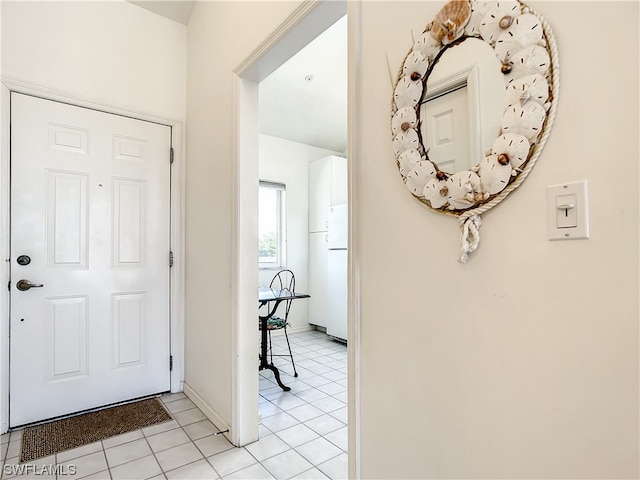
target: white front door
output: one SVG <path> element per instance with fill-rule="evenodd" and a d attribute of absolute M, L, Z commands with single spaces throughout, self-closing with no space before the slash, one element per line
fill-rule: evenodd
<path fill-rule="evenodd" d="M 11 97 L 11 284 L 10 363 L 10 427 L 16 426 L 170 390 L 169 306 L 170 166 L 171 128 L 161 125 L 14 93 Z"/>

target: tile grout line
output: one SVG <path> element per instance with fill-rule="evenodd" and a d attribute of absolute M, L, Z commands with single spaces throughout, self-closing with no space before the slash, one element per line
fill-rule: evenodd
<path fill-rule="evenodd" d="M 274 409 L 275 413 L 263 418 L 263 420 L 278 414 L 288 414 L 295 423 L 284 428 L 274 431 L 269 428 L 261 421 L 259 425 L 261 433 L 259 440 L 272 436 L 283 444 L 277 447 L 285 450 L 258 460 L 257 454 L 252 453 L 246 446 L 241 447 L 254 461 L 251 465 L 229 472 L 223 477 L 211 462 L 212 458 L 236 447 L 230 444 L 228 449 L 219 451 L 207 457 L 204 452 L 205 443 L 201 443 L 202 447 L 195 442 L 210 437 L 215 437 L 214 433 L 195 439 L 188 434 L 187 430 L 193 430 L 194 435 L 199 435 L 203 432 L 198 429 L 188 429 L 188 425 L 193 425 L 199 422 L 209 421 L 216 428 L 206 417 L 200 420 L 190 421 L 195 417 L 185 416 L 184 420 L 192 423 L 183 424 L 174 417 L 180 413 L 191 410 L 198 411 L 196 406 L 174 413 L 169 411 L 176 426 L 151 435 L 140 429 L 141 437 L 108 448 L 112 448 L 144 438 L 145 442 L 151 453 L 116 466 L 110 467 L 104 442 L 100 440 L 100 450 L 105 459 L 107 469 L 87 475 L 95 475 L 106 471 L 112 478 L 112 471 L 117 467 L 129 464 L 152 455 L 161 472 L 158 476 L 166 478 L 168 473 L 188 466 L 204 460 L 215 475 L 222 479 L 248 468 L 254 468 L 258 465 L 271 476 L 275 477 L 273 469 L 269 468 L 263 463 L 288 452 L 293 452 L 312 466 L 295 475 L 315 471 L 322 475 L 332 478 L 325 471 L 320 469 L 319 465 L 332 461 L 349 453 L 339 445 L 345 445 L 343 436 L 344 432 L 334 435 L 332 440 L 327 437 L 347 427 L 343 411 L 338 414 L 332 415 L 347 407 L 345 392 L 344 380 L 347 376 L 345 369 L 340 367 L 346 362 L 345 346 L 337 348 L 320 333 L 316 334 L 303 333 L 300 342 L 292 342 L 292 350 L 297 345 L 306 351 L 299 356 L 313 369 L 310 370 L 301 365 L 297 370 L 302 374 L 302 378 L 297 379 L 283 371 L 285 384 L 289 381 L 294 389 L 289 396 L 273 396 L 278 393 L 277 389 L 267 396 L 272 396 L 270 400 L 262 394 L 277 386 L 268 375 L 260 374 L 259 403 L 268 409 Z M 189 444 L 193 446 L 202 457 L 166 471 L 165 471 L 157 456 L 162 452 Z M 180 431 L 186 440 L 180 439 L 183 443 L 166 448 L 157 452 L 152 448 L 150 440 L 152 436 L 167 434 L 174 431 Z M 330 456 L 317 464 L 298 450 L 310 443 L 321 439 L 325 441 L 318 444 L 327 447 L 328 452 L 322 452 Z M 293 446 L 278 433 L 297 426 L 304 426 L 309 430 L 302 435 L 314 435 L 315 437 Z M 304 407 L 312 407 L 311 413 L 320 413 L 313 418 L 302 420 L 293 415 L 289 415 L 289 411 Z M 183 393 L 178 393 L 168 402 L 169 395 L 165 398 L 159 397 L 167 411 L 171 403 L 189 398 Z M 283 408 L 276 402 L 281 399 L 288 400 L 291 405 L 296 405 Z M 7 449 L 2 456 L 2 466 L 6 463 L 11 436 L 7 442 Z M 306 424 L 322 417 L 327 419 L 315 424 L 315 429 Z M 343 469 L 342 460 L 329 467 L 331 472 L 335 468 Z M 97 452 L 92 452 L 61 463 L 69 463 Z M 330 401 L 324 405 L 328 411 L 318 407 L 314 403 L 323 401 Z M 299 418 L 306 418 L 307 412 L 300 409 Z M 295 390 L 295 384 L 298 380 L 300 390 Z M 324 362 L 316 361 L 317 357 L 328 360 Z M 292 435 L 289 441 L 297 443 Z M 3 470 L 0 480 L 5 478 Z M 313 340 L 318 339 L 322 336 L 318 343 Z M 313 399 L 311 402 L 303 397 Z M 319 369 L 322 373 L 313 372 Z M 59 465 L 56 453 L 55 460 Z M 315 453 L 309 450 L 308 454 Z M 334 408 L 337 404 L 342 406 Z M 279 464 L 273 463 L 273 467 Z"/>
<path fill-rule="evenodd" d="M 161 471 L 161 473 L 164 477 L 165 479 L 167 478 L 163 468 L 161 464 L 156 455 L 156 453 L 149 442 L 148 437 L 145 433 L 143 428 L 142 430 L 141 428 L 141 432 L 146 443 L 151 451 L 153 456 Z M 168 410 L 165 405 L 167 405 L 163 402 L 162 402 L 165 407 L 166 410 Z M 172 415 L 172 420 L 173 418 L 174 422 L 175 420 Z M 172 429 L 170 430 L 166 430 L 169 431 L 174 430 Z M 160 434 L 162 433 L 166 433 L 164 432 L 160 432 Z M 186 432 L 184 432 L 185 434 L 186 436 Z M 142 457 L 140 458 L 144 458 L 146 457 Z M 113 475 L 111 475 L 112 477 L 113 479 Z M 176 423 L 178 423 L 177 420 Z M 172 402 L 167 402 L 170 403 Z"/>
<path fill-rule="evenodd" d="M 215 468 L 208 460 L 208 458 L 187 432 L 184 429 L 185 425 L 182 425 L 177 419 L 173 418 L 175 422 L 177 423 L 178 427 L 185 435 L 190 441 L 180 445 L 191 443 L 203 457 L 202 459 L 198 459 L 170 470 L 165 471 L 156 456 L 156 460 L 160 467 L 161 471 L 165 478 L 167 478 L 166 473 L 179 469 L 197 462 L 203 459 L 209 464 L 218 477 L 222 478 L 218 471 Z M 198 421 L 187 424 L 189 425 L 198 423 Z M 214 427 L 219 430 L 217 426 L 211 422 Z M 184 411 L 193 410 L 191 409 L 186 409 Z M 149 445 L 152 451 L 153 452 L 151 445 Z M 176 414 L 174 414 L 170 412 L 172 416 Z M 182 398 L 189 398 L 185 396 Z M 193 408 L 197 410 L 197 407 Z M 170 401 L 166 403 L 171 403 Z M 175 413 L 180 413 L 179 411 Z M 160 433 L 165 433 L 164 431 Z M 207 438 L 206 437 L 201 438 Z"/>
<path fill-rule="evenodd" d="M 146 455 L 142 457 L 136 458 L 115 466 L 110 466 L 107 455 L 106 450 L 111 448 L 115 448 L 130 443 L 132 443 L 142 438 L 138 438 L 127 441 L 114 445 L 111 447 L 105 447 L 104 440 L 100 440 L 101 450 L 104 456 L 107 467 L 106 470 L 101 470 L 97 472 L 89 473 L 83 477 L 79 477 L 79 480 L 84 477 L 96 474 L 107 471 L 112 479 L 113 477 L 111 470 L 121 466 L 126 465 L 152 455 Z M 144 427 L 127 433 L 132 433 L 139 430 L 142 436 L 145 440 L 151 452 L 159 466 L 160 466 L 161 472 L 164 476 L 164 472 L 152 448 L 147 439 L 147 435 L 146 435 L 143 430 L 148 427 Z M 98 452 L 92 452 L 84 455 L 78 456 L 62 462 L 63 463 L 69 463 L 75 460 L 86 457 L 94 454 Z M 57 457 L 61 451 L 55 454 L 56 465 L 60 464 Z M 178 424 L 178 428 L 181 425 L 173 418 L 173 414 L 169 412 L 172 417 L 172 420 Z M 172 403 L 170 402 L 165 402 L 161 399 L 163 406 L 166 406 L 166 403 Z M 157 434 L 165 433 L 166 432 L 160 432 Z M 174 430 L 175 429 L 170 429 L 166 431 Z M 181 397 L 181 399 L 186 397 Z M 174 401 L 180 399 L 175 399 Z"/>
<path fill-rule="evenodd" d="M 190 441 L 195 447 L 202 456 L 203 458 L 194 461 L 168 471 L 168 472 L 163 471 L 166 479 L 166 473 L 195 463 L 203 459 L 213 470 L 221 480 L 222 477 L 217 470 L 211 463 L 209 459 L 197 444 L 195 443 L 196 441 L 190 437 L 185 430 L 185 434 L 190 440 Z M 184 431 L 184 425 L 179 424 L 181 429 Z M 218 431 L 220 429 L 211 422 Z M 215 436 L 215 434 L 211 434 L 210 436 Z M 200 438 L 207 438 L 207 436 Z M 192 423 L 197 423 L 196 421 Z M 161 468 L 162 470 L 162 465 Z"/>

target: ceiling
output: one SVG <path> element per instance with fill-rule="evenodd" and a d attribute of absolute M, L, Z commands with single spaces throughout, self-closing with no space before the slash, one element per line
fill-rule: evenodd
<path fill-rule="evenodd" d="M 346 152 L 347 148 L 347 20 L 345 16 L 329 28 L 259 84 L 259 105 L 260 129 L 262 133 L 338 152 Z"/>
<path fill-rule="evenodd" d="M 260 83 L 259 88 L 259 103 L 260 131 L 265 134 L 342 153 L 347 151 L 347 21 L 345 16 L 330 27 L 323 33 Z M 186 26 L 196 1 L 180 0 L 172 1 L 128 0 L 137 5 Z"/>
<path fill-rule="evenodd" d="M 129 0 L 130 2 L 164 17 L 186 25 L 187 24 L 195 3 L 195 1 L 187 0 L 171 0 L 167 1 L 163 0 Z"/>

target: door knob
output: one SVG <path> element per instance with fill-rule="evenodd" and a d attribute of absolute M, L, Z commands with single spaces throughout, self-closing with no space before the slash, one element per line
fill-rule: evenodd
<path fill-rule="evenodd" d="M 18 290 L 25 291 L 29 290 L 31 288 L 37 288 L 45 286 L 42 284 L 33 284 L 29 281 L 24 279 L 18 281 L 16 285 L 18 289 Z"/>

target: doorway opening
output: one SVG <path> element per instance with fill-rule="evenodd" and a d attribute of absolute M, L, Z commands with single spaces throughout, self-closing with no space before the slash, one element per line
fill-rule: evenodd
<path fill-rule="evenodd" d="M 255 370 L 255 352 L 258 348 L 258 333 L 255 328 L 256 313 L 255 294 L 257 287 L 263 283 L 259 276 L 272 277 L 276 271 L 260 272 L 256 250 L 258 235 L 258 187 L 261 180 L 285 185 L 288 205 L 298 208 L 302 226 L 298 226 L 302 253 L 293 253 L 292 211 L 287 211 L 285 266 L 292 267 L 293 255 L 299 255 L 296 276 L 297 291 L 310 290 L 309 265 L 310 232 L 309 203 L 316 198 L 309 195 L 310 163 L 321 158 L 346 157 L 346 148 L 329 148 L 280 137 L 273 131 L 269 134 L 262 131 L 262 97 L 270 76 L 322 33 L 342 20 L 346 23 L 347 2 L 318 2 L 300 6 L 278 31 L 279 35 L 263 44 L 236 70 L 237 114 L 238 127 L 236 176 L 237 182 L 235 243 L 237 250 L 237 262 L 235 271 L 234 288 L 237 325 L 236 334 L 244 331 L 246 335 L 237 335 L 234 396 L 234 423 L 236 427 L 232 433 L 233 444 L 243 445 L 259 439 L 259 430 L 263 435 L 268 433 L 258 416 L 258 376 Z M 334 340 L 321 329 L 309 322 L 309 307 L 301 302 L 292 306 L 292 312 L 298 309 L 299 318 L 294 323 L 300 335 L 323 335 L 329 342 Z M 293 174 L 290 169 L 282 167 L 283 145 L 288 149 L 315 150 L 316 158 L 297 152 L 298 165 L 288 164 L 299 171 L 302 181 L 276 177 L 277 171 Z M 299 80 L 303 87 L 309 87 L 323 78 L 308 70 Z M 293 393 L 288 392 L 291 411 L 299 398 L 294 387 Z M 293 201 L 293 188 L 297 183 L 303 202 Z M 277 157 L 269 167 L 261 162 L 266 155 Z M 279 124 L 294 129 L 295 120 Z M 347 95 L 346 83 L 342 93 L 345 104 Z M 305 378 L 301 373 L 297 380 L 304 383 Z M 294 345 L 293 352 L 298 368 L 298 361 Z M 335 378 L 346 385 L 346 379 Z M 346 422 L 346 400 L 343 413 Z M 325 352 L 327 357 L 337 352 Z M 280 169 L 273 167 L 280 161 Z M 262 153 L 272 147 L 271 153 Z M 346 114 L 343 120 L 346 131 Z M 344 349 L 343 343 L 335 343 Z"/>

